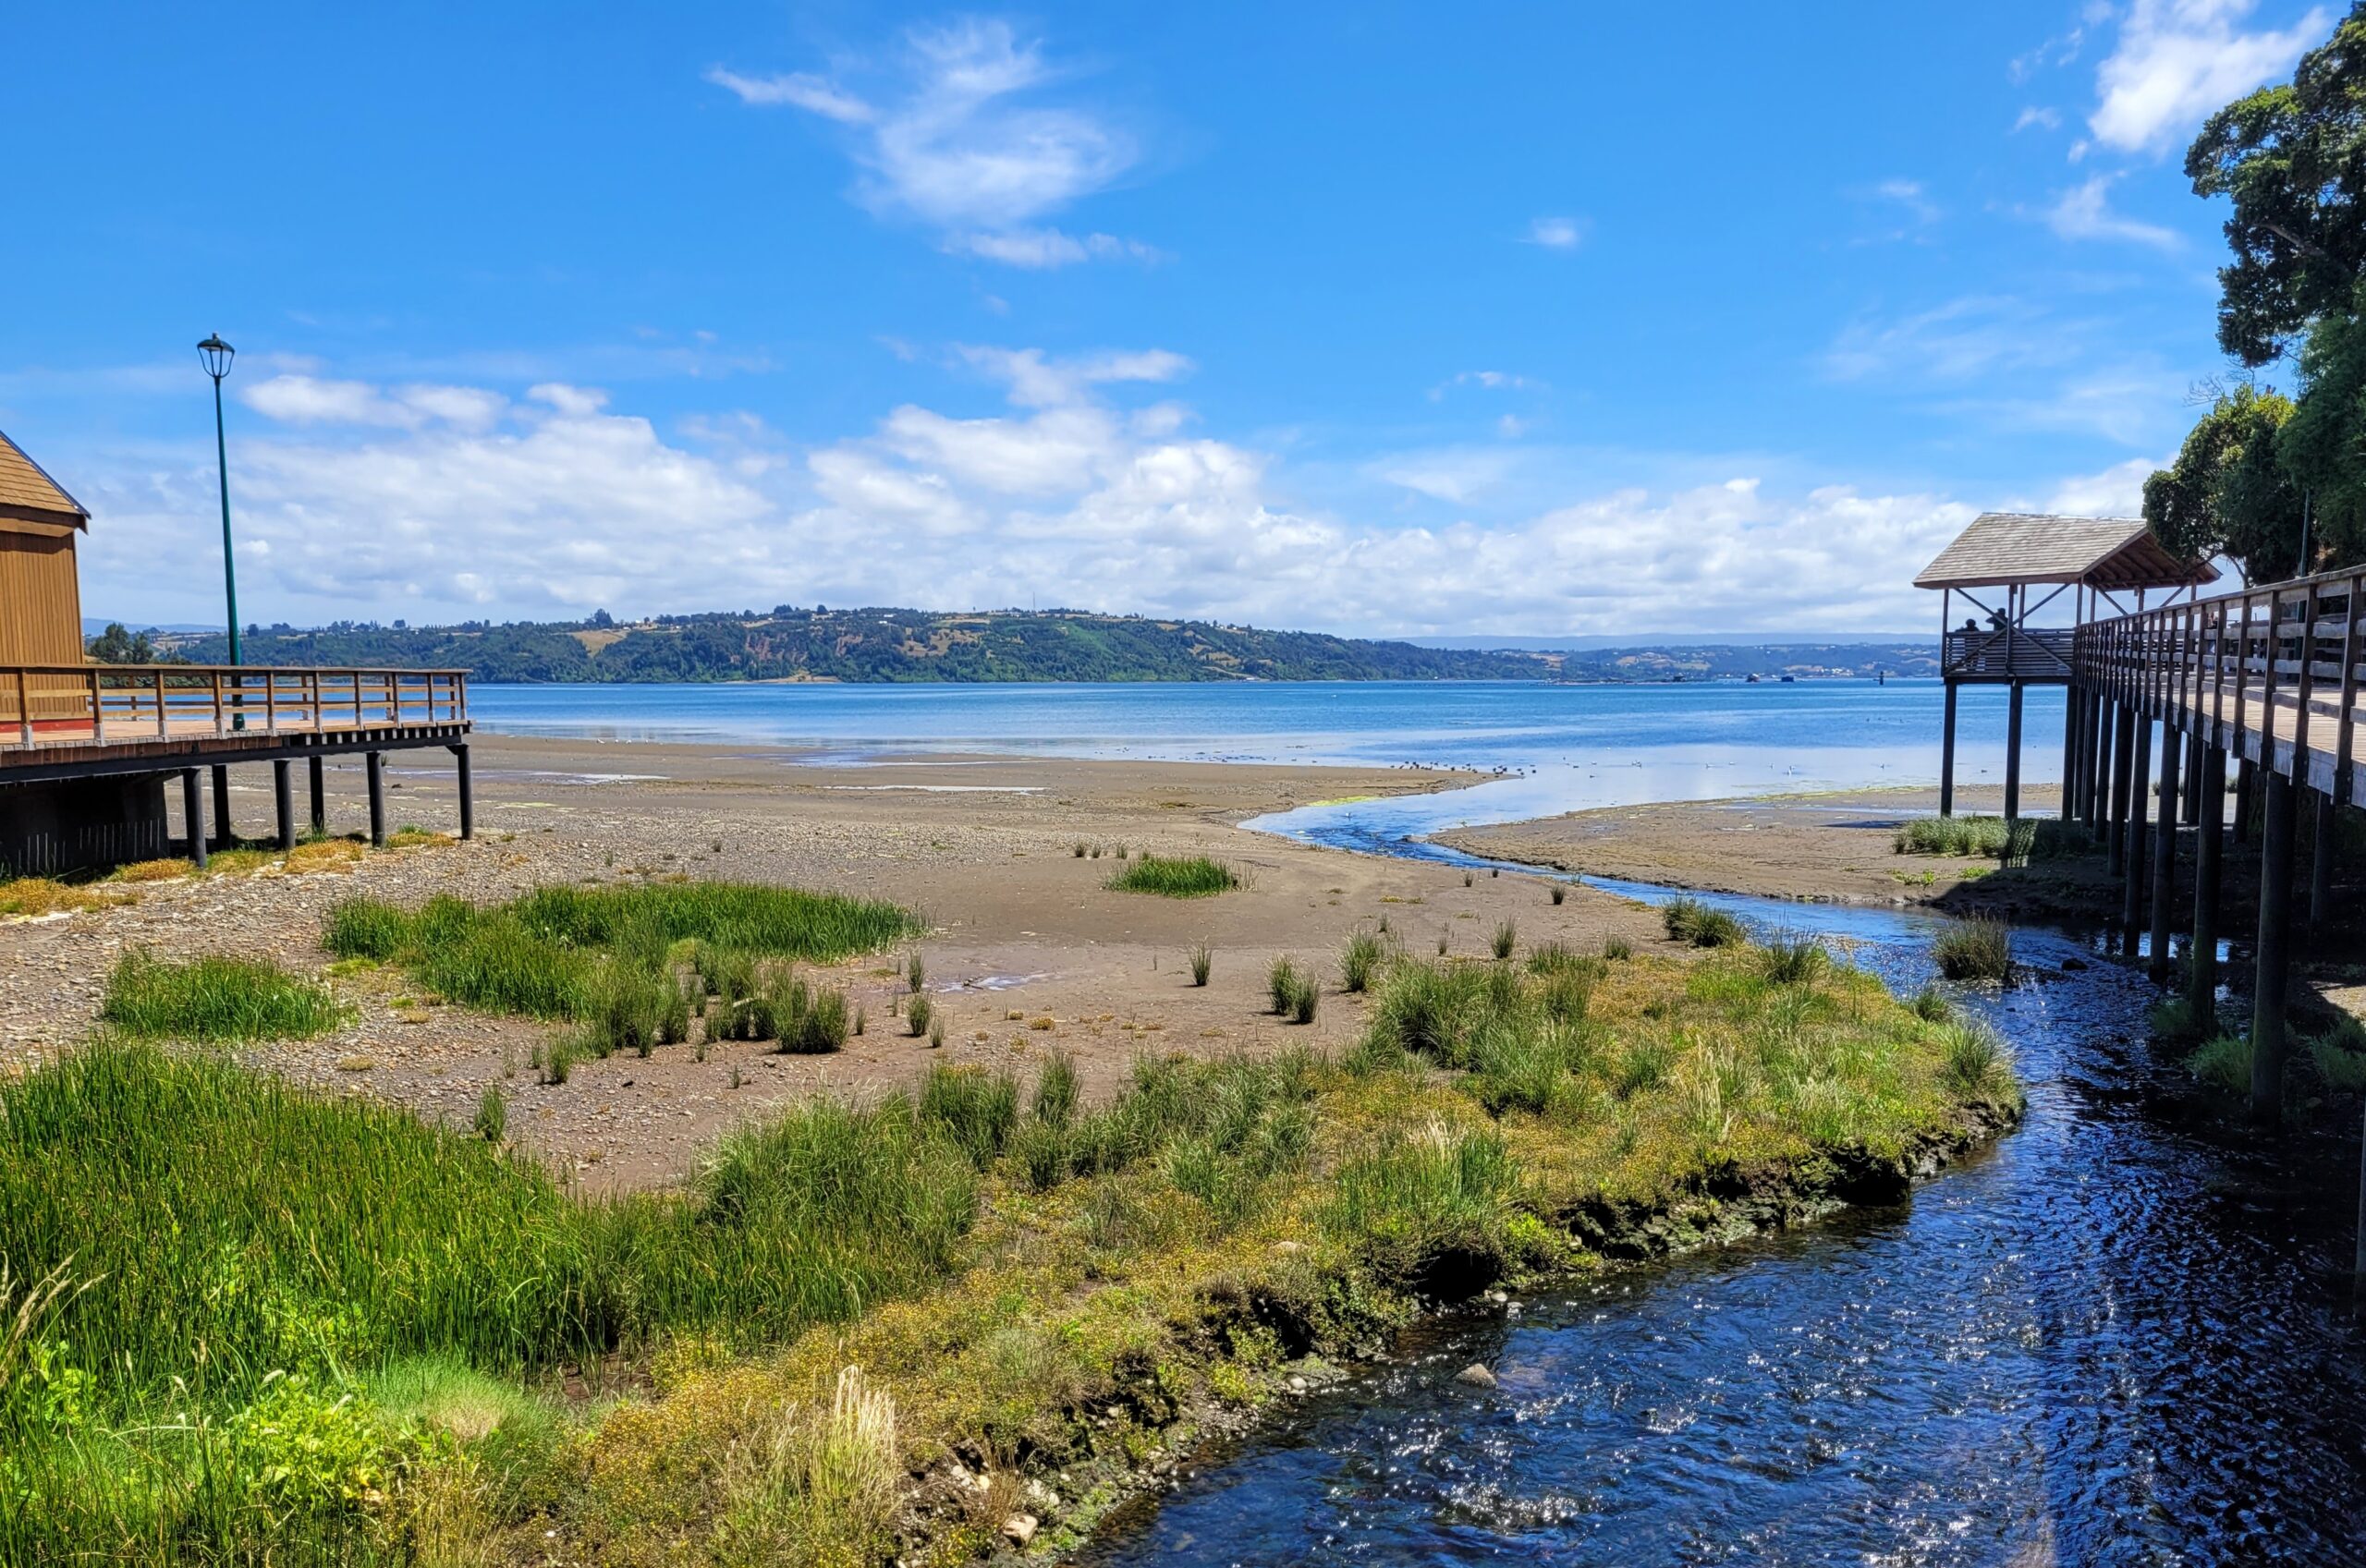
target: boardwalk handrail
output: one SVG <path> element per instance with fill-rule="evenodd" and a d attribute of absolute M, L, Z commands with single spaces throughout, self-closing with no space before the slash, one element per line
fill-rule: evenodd
<path fill-rule="evenodd" d="M 247 735 L 345 734 L 401 727 L 467 724 L 467 670 L 155 664 L 0 664 L 0 752 L 114 742 L 194 739 Z"/>
<path fill-rule="evenodd" d="M 2276 772 L 2347 804 L 2366 805 L 2358 761 L 2361 659 L 2366 656 L 2366 567 L 2309 577 L 2086 624 L 2078 628 L 2073 662 L 2079 685 Z"/>

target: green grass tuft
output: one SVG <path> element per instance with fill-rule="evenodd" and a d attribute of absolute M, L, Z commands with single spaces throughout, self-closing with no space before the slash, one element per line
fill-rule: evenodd
<path fill-rule="evenodd" d="M 1125 869 L 1108 880 L 1105 885 L 1113 890 L 1153 893 L 1171 897 L 1201 897 L 1231 891 L 1243 885 L 1240 877 L 1230 868 L 1207 857 L 1168 857 L 1147 854 L 1126 864 Z"/>
<path fill-rule="evenodd" d="M 1932 956 L 1942 976 L 1950 980 L 2003 981 L 2009 977 L 2011 967 L 2009 929 L 2003 921 L 1985 918 L 1954 921 L 1932 942 Z"/>
<path fill-rule="evenodd" d="M 100 1018 L 134 1039 L 213 1042 L 313 1038 L 334 1031 L 348 1021 L 352 1013 L 318 982 L 293 975 L 268 962 L 216 956 L 169 962 L 137 949 L 120 960 L 109 978 L 100 1008 Z"/>
<path fill-rule="evenodd" d="M 1697 947 L 1713 948 L 1742 945 L 1747 940 L 1747 932 L 1738 918 L 1691 897 L 1678 896 L 1662 907 L 1663 923 L 1670 938 Z"/>

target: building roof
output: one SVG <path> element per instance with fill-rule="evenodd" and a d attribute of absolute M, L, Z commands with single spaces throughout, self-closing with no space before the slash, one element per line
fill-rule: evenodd
<path fill-rule="evenodd" d="M 2006 513 L 1983 513 L 1916 577 L 1914 585 L 1930 590 L 2031 583 L 2077 583 L 2102 589 L 2178 588 L 2214 581 L 2221 574 L 2207 562 L 2184 562 L 2160 544 L 2140 519 L 2080 517 Z"/>
<path fill-rule="evenodd" d="M 91 514 L 4 433 L 0 432 L 0 516 L 79 528 L 86 526 Z"/>

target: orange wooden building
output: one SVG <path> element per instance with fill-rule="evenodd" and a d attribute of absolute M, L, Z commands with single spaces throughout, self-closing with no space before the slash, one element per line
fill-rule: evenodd
<path fill-rule="evenodd" d="M 75 544 L 90 521 L 90 513 L 5 434 L 0 432 L 0 665 L 79 663 L 84 659 Z"/>

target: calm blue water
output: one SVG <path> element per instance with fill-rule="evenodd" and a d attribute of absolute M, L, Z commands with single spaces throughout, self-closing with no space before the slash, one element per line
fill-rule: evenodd
<path fill-rule="evenodd" d="M 955 752 L 1199 760 L 1449 766 L 1519 774 L 1469 791 L 1398 803 L 1386 815 L 1398 832 L 1516 819 L 1590 807 L 1757 793 L 1936 782 L 1942 692 L 1937 681 L 1833 681 L 1558 687 L 1538 683 L 1298 683 L 971 686 L 474 686 L 470 714 L 485 731 L 610 740 L 670 740 L 797 748 L 799 760 L 846 762 Z M 1971 690 L 1961 703 L 1958 780 L 2001 783 L 2006 726 L 2004 693 Z M 2063 710 L 2060 690 L 2032 690 L 2025 717 L 2024 778 L 2034 784 L 2058 777 Z"/>

